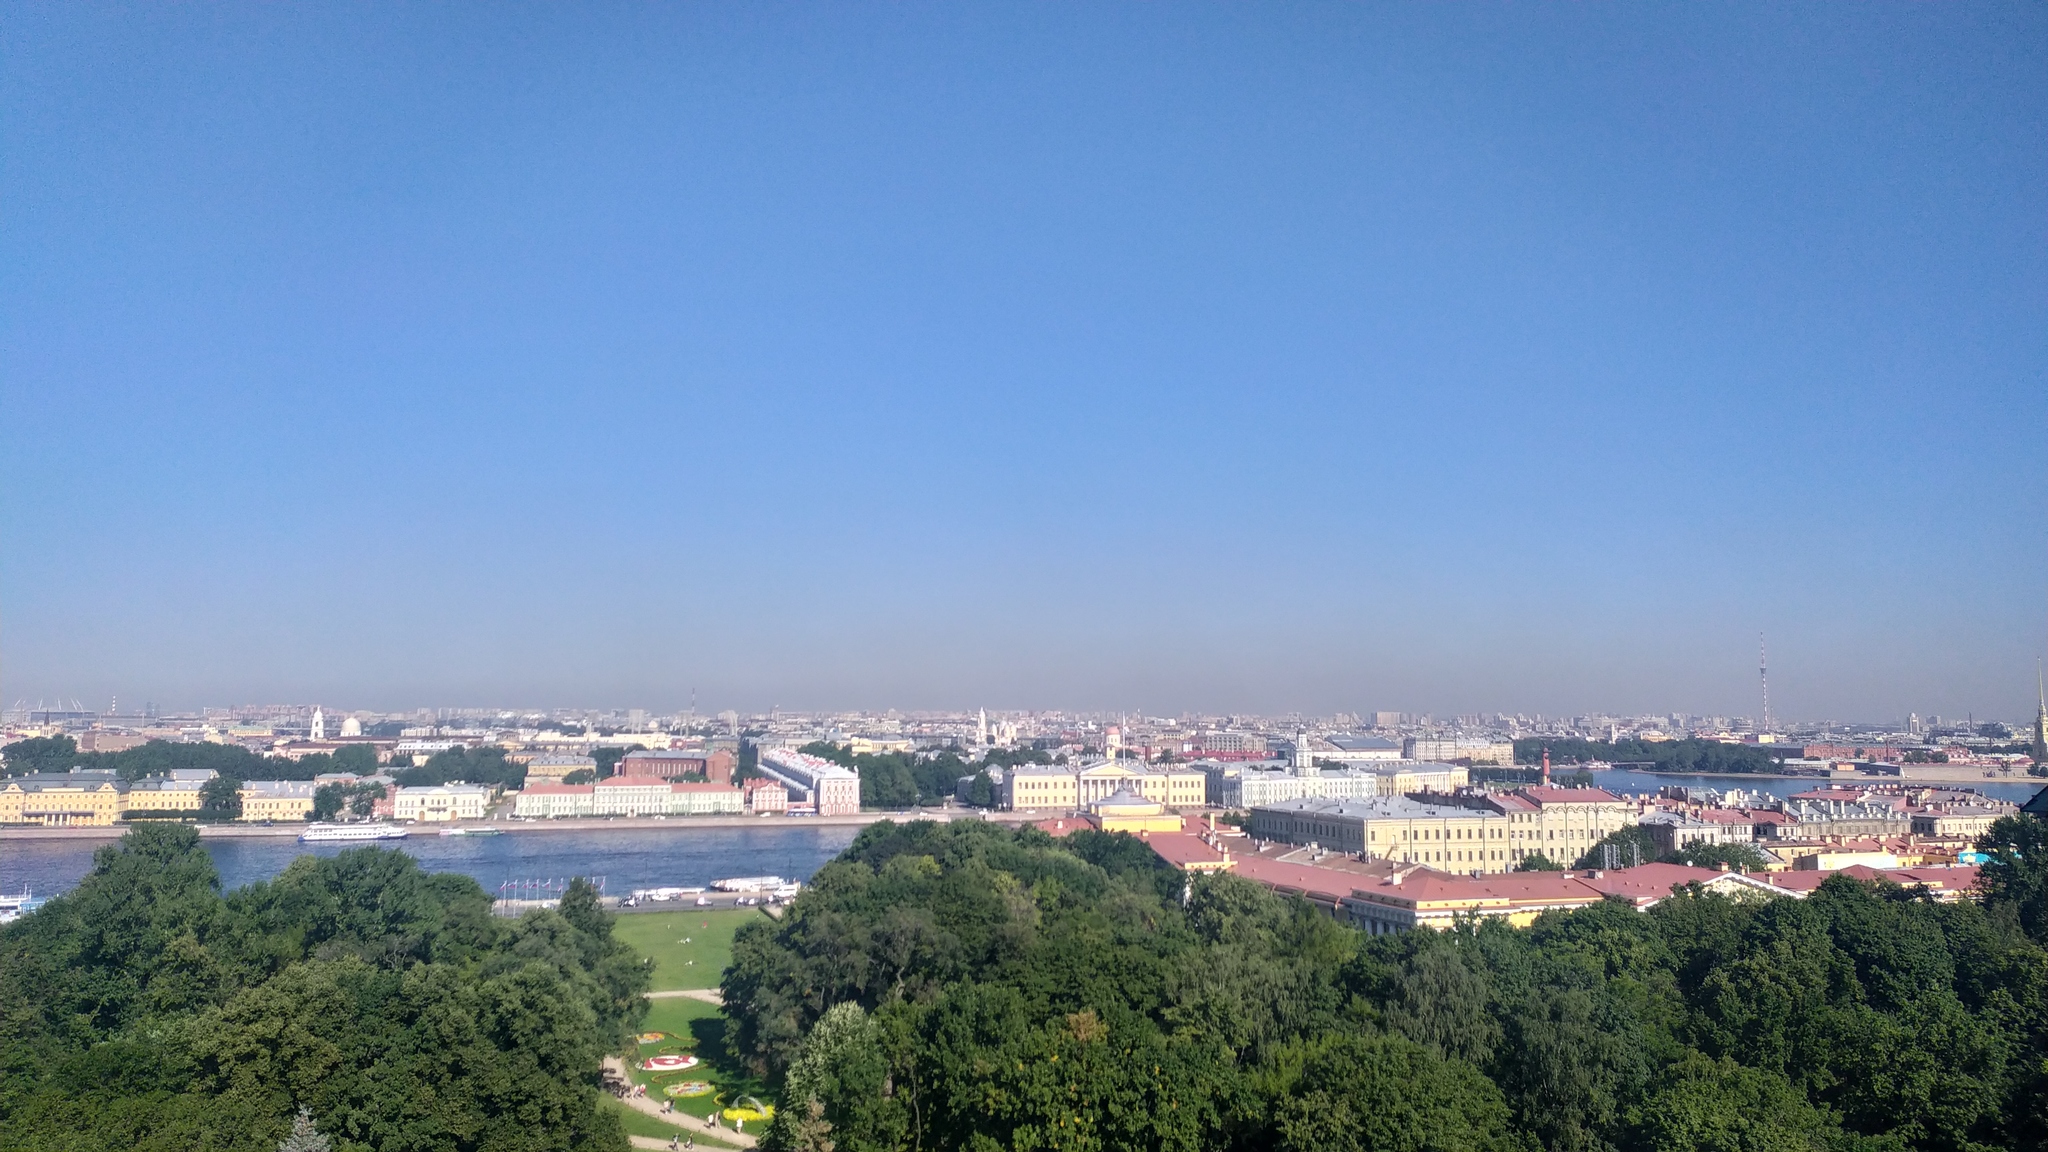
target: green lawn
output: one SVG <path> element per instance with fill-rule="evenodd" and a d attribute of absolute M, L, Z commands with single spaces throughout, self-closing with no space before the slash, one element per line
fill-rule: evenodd
<path fill-rule="evenodd" d="M 725 1020 L 718 1006 L 687 997 L 653 998 L 642 1031 L 663 1034 L 662 1038 L 640 1046 L 627 1060 L 634 1081 L 647 1085 L 649 1099 L 663 1100 L 662 1084 L 685 1080 L 702 1080 L 716 1089 L 711 1095 L 675 1098 L 675 1109 L 702 1118 L 748 1094 L 773 1103 L 763 1084 L 725 1054 Z M 614 922 L 614 934 L 657 961 L 654 990 L 716 987 L 730 956 L 731 937 L 738 925 L 762 912 L 751 910 L 673 912 L 619 915 Z M 703 1063 L 680 1073 L 650 1074 L 638 1069 L 638 1060 L 664 1053 L 665 1048 L 697 1056 Z"/>
<path fill-rule="evenodd" d="M 652 985 L 654 990 L 718 988 L 723 972 L 731 960 L 731 942 L 738 925 L 765 915 L 758 909 L 703 910 L 621 914 L 615 919 L 614 934 L 657 962 Z"/>

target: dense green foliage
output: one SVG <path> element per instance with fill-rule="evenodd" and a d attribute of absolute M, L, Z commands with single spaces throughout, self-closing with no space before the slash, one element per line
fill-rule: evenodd
<path fill-rule="evenodd" d="M 1798 755 L 1798 747 L 1734 744 L 1692 738 L 1669 741 L 1644 741 L 1631 738 L 1613 742 L 1560 738 L 1528 738 L 1515 740 L 1515 754 L 1518 764 L 1539 764 L 1547 748 L 1553 765 L 1592 762 L 1649 764 L 1654 771 L 1688 774 L 1771 773 L 1782 771 L 1780 757 Z"/>
<path fill-rule="evenodd" d="M 1609 834 L 1589 847 L 1571 866 L 1579 869 L 1633 866 L 1640 863 L 1659 862 L 1728 870 L 1759 871 L 1767 868 L 1767 862 L 1761 851 L 1749 843 L 1712 844 L 1696 843 L 1675 851 L 1661 851 L 1645 826 L 1631 825 Z"/>
<path fill-rule="evenodd" d="M 644 747 L 638 744 L 629 746 L 602 746 L 591 749 L 590 754 L 595 763 L 594 769 L 590 770 L 592 779 L 606 779 L 616 774 L 618 764 L 629 752 Z"/>
<path fill-rule="evenodd" d="M 291 1132 L 301 1107 L 336 1150 L 625 1149 L 615 1118 L 598 1110 L 597 1067 L 644 1012 L 647 967 L 613 936 L 589 886 L 572 887 L 558 911 L 534 912 L 515 922 L 492 917 L 490 898 L 468 877 L 425 874 L 403 854 L 361 847 L 330 858 L 300 857 L 274 880 L 222 896 L 212 864 L 190 827 L 141 826 L 96 855 L 94 870 L 77 889 L 0 931 L 0 1149 L 194 1149 L 270 1152 Z"/>
<path fill-rule="evenodd" d="M 75 767 L 116 772 L 123 781 L 167 775 L 173 770 L 210 770 L 233 780 L 310 780 L 325 773 L 350 772 L 364 776 L 378 771 L 375 749 L 368 744 L 345 747 L 332 754 L 316 753 L 294 760 L 261 756 L 237 744 L 183 743 L 155 740 L 122 752 L 80 753 L 70 735 L 17 741 L 4 747 L 5 769 L 10 776 L 39 772 L 66 772 Z"/>
<path fill-rule="evenodd" d="M 972 774 L 968 764 L 950 751 L 927 756 L 911 753 L 854 754 L 839 745 L 821 740 L 804 746 L 799 751 L 838 763 L 857 772 L 861 781 L 861 804 L 869 808 L 901 809 L 919 805 L 933 806 L 943 804 L 954 796 L 958 778 Z"/>
<path fill-rule="evenodd" d="M 217 776 L 205 782 L 201 789 L 201 804 L 199 819 L 211 821 L 232 821 L 241 818 L 243 807 L 239 782 L 232 778 L 224 776 Z"/>
<path fill-rule="evenodd" d="M 367 817 L 372 814 L 375 802 L 386 795 L 388 789 L 381 783 L 366 781 L 353 783 L 329 783 L 316 789 L 311 816 L 316 821 L 331 820 L 344 813 L 359 818 Z"/>
<path fill-rule="evenodd" d="M 1231 875 L 1188 880 L 1131 837 L 1082 831 L 1057 842 L 1039 832 L 962 822 L 872 826 L 818 875 L 783 920 L 743 928 L 723 988 L 736 1052 L 782 1083 L 782 1109 L 766 1143 L 776 1149 L 1276 1149 L 1293 1152 L 1375 1149 L 1604 1152 L 2044 1149 L 2048 1135 L 2048 956 L 2019 905 L 2039 910 L 2040 872 L 2019 873 L 1987 903 L 1940 904 L 1894 887 L 1833 878 L 1806 900 L 1677 895 L 1645 913 L 1618 902 L 1545 917 L 1526 930 L 1493 923 L 1372 938 Z M 2042 859 L 2033 840 L 2012 856 Z"/>
<path fill-rule="evenodd" d="M 455 782 L 497 786 L 516 791 L 523 786 L 527 766 L 508 759 L 504 748 L 493 746 L 468 749 L 459 746 L 436 753 L 421 766 L 400 769 L 392 773 L 393 780 L 401 787 L 434 786 Z"/>

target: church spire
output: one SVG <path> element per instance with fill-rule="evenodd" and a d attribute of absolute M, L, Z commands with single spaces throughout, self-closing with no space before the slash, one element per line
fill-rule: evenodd
<path fill-rule="evenodd" d="M 2037 660 L 2037 691 L 2040 701 L 2034 726 L 2031 754 L 2037 764 L 2048 763 L 2048 682 L 2044 682 L 2042 668 Z"/>

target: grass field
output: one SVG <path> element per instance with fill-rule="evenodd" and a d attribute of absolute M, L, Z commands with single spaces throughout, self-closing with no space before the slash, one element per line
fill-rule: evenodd
<path fill-rule="evenodd" d="M 716 1089 L 712 1095 L 676 1098 L 675 1109 L 702 1118 L 748 1094 L 772 1101 L 758 1081 L 725 1054 L 725 1020 L 717 1006 L 687 997 L 653 999 L 642 1030 L 664 1036 L 638 1048 L 639 1060 L 668 1051 L 696 1055 L 703 1063 L 687 1072 L 650 1075 L 638 1069 L 638 1059 L 628 1058 L 629 1071 L 637 1082 L 647 1085 L 649 1098 L 660 1102 L 662 1084 L 686 1079 L 706 1081 Z M 731 957 L 731 938 L 739 925 L 764 914 L 757 909 L 737 910 L 696 910 L 618 915 L 613 934 L 656 961 L 652 987 L 656 991 L 716 988 Z M 666 1135 L 629 1128 L 635 1134 Z"/>
<path fill-rule="evenodd" d="M 643 954 L 656 960 L 652 990 L 718 988 L 723 971 L 730 962 L 732 936 L 740 924 L 765 915 L 759 909 L 702 910 L 622 914 L 615 919 L 614 934 Z"/>

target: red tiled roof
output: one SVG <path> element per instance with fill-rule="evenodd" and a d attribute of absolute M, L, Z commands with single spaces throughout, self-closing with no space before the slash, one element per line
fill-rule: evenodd
<path fill-rule="evenodd" d="M 1608 870 L 1597 876 L 1585 874 L 1584 883 L 1602 894 L 1626 898 L 1639 905 L 1668 897 L 1676 889 L 1690 883 L 1707 883 L 1725 874 L 1723 870 L 1653 862 L 1625 869 Z"/>
<path fill-rule="evenodd" d="M 1238 859 L 1234 870 L 1241 876 L 1285 892 L 1297 892 L 1305 896 L 1335 902 L 1370 883 L 1369 878 L 1336 870 L 1264 859 L 1255 856 Z"/>

